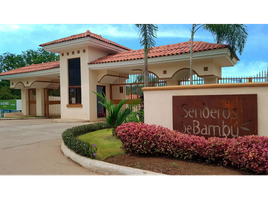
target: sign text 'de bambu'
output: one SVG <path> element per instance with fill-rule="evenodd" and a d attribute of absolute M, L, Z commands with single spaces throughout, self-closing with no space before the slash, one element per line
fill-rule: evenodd
<path fill-rule="evenodd" d="M 243 95 L 214 95 L 192 96 L 173 96 L 173 129 L 185 133 L 208 137 L 230 137 L 228 138 L 250 135 L 257 135 L 257 94 L 247 94 Z"/>

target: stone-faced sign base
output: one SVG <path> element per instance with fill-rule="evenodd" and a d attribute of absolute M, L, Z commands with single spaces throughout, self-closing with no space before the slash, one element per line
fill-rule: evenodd
<path fill-rule="evenodd" d="M 183 133 L 186 133 L 206 137 L 204 138 L 213 137 L 226 137 L 230 138 L 248 135 L 258 135 L 257 129 L 258 125 L 257 120 L 257 94 L 244 94 L 242 95 L 211 95 L 189 96 L 173 96 L 173 129 Z"/>

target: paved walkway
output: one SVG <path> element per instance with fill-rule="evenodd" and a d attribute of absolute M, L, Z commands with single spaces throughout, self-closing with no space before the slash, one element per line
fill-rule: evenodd
<path fill-rule="evenodd" d="M 62 140 L 61 137 L 62 132 L 68 128 L 85 124 L 87 123 L 56 123 L 51 119 L 29 119 L 25 120 L 0 120 L 0 175 L 101 175 L 99 174 L 93 173 L 70 160 L 63 155 L 60 149 L 60 145 Z"/>

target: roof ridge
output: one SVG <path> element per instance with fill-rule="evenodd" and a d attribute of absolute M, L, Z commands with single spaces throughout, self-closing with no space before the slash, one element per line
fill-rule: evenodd
<path fill-rule="evenodd" d="M 86 32 L 73 35 L 59 39 L 53 40 L 53 41 L 41 44 L 38 46 L 42 46 L 41 47 L 50 45 L 59 43 L 66 42 L 72 40 L 88 37 L 92 37 L 93 38 L 109 44 L 116 46 L 129 51 L 129 50 L 133 50 L 129 48 L 112 41 L 102 37 L 102 36 L 92 32 L 91 33 L 88 29 Z"/>

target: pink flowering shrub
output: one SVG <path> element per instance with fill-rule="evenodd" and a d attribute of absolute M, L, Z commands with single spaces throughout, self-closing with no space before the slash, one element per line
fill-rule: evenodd
<path fill-rule="evenodd" d="M 128 152 L 136 154 L 147 154 L 158 155 L 162 154 L 178 158 L 190 160 L 197 159 L 203 159 L 209 162 L 216 162 L 225 165 L 229 164 L 245 170 L 247 169 L 259 174 L 268 174 L 268 137 L 252 136 L 246 136 L 232 139 L 226 138 L 210 137 L 212 138 L 207 139 L 198 136 L 180 133 L 161 126 L 151 125 L 143 123 L 136 123 L 132 122 L 130 123 L 124 123 L 117 127 L 116 131 L 119 139 L 122 141 L 123 145 Z"/>
<path fill-rule="evenodd" d="M 226 151 L 225 155 L 223 160 L 225 165 L 228 164 L 239 167 L 241 169 L 248 169 L 257 173 L 264 173 L 268 174 L 268 138 L 266 137 L 255 136 L 251 135 L 253 136 L 248 136 L 240 137 L 234 140 Z"/>

